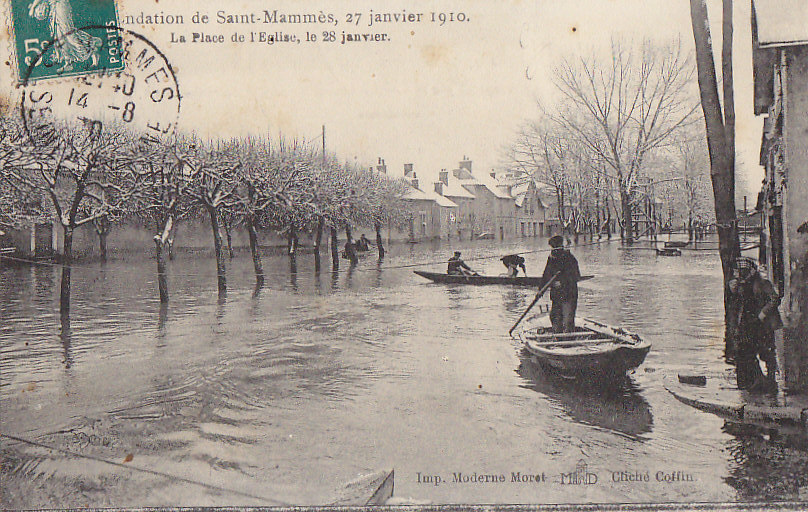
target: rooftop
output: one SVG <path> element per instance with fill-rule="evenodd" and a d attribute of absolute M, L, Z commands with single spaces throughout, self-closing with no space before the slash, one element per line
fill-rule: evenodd
<path fill-rule="evenodd" d="M 761 48 L 800 45 L 808 45 L 808 3 L 804 0 L 753 0 L 754 11 L 757 27 L 757 38 Z"/>

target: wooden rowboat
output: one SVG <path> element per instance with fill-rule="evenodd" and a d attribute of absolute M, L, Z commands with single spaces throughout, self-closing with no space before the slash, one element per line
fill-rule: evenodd
<path fill-rule="evenodd" d="M 510 285 L 533 286 L 539 286 L 543 284 L 543 277 L 528 277 L 524 276 L 518 277 L 494 276 L 487 276 L 481 275 L 475 276 L 453 275 L 423 271 L 413 271 L 418 275 L 439 283 L 451 283 L 481 285 L 501 284 Z"/>
<path fill-rule="evenodd" d="M 535 277 L 521 276 L 515 277 L 479 275 L 475 276 L 453 275 L 423 271 L 413 271 L 418 275 L 439 283 L 450 283 L 480 285 L 504 285 L 527 286 L 543 286 L 544 280 L 541 276 Z M 586 276 L 581 276 L 580 280 L 587 280 L 594 276 L 588 275 Z"/>
<path fill-rule="evenodd" d="M 552 333 L 548 316 L 534 318 L 515 334 L 524 344 L 525 349 L 536 363 L 566 378 L 581 379 L 601 379 L 614 380 L 623 379 L 628 371 L 635 369 L 643 362 L 651 347 L 650 343 L 643 341 L 640 336 L 618 327 L 614 327 L 588 319 L 576 319 L 576 331 L 568 333 Z"/>

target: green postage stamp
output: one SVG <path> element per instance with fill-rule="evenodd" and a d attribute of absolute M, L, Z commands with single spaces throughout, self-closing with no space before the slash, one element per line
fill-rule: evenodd
<path fill-rule="evenodd" d="M 49 78 L 82 75 L 103 71 L 114 71 L 123 69 L 124 65 L 120 48 L 121 39 L 118 27 L 117 10 L 114 0 L 11 0 L 11 12 L 19 82 L 26 82 Z"/>

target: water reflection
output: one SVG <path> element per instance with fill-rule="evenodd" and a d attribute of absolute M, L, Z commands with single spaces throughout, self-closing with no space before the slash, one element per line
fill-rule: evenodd
<path fill-rule="evenodd" d="M 643 434 L 651 432 L 653 425 L 653 418 L 650 407 L 640 393 L 639 389 L 629 378 L 615 387 L 597 387 L 585 382 L 572 381 L 550 375 L 543 371 L 539 365 L 531 361 L 529 355 L 523 352 L 520 356 L 520 363 L 516 371 L 526 382 L 520 387 L 539 392 L 562 407 L 565 413 L 576 422 L 599 427 L 621 434 L 638 441 L 645 441 Z"/>
<path fill-rule="evenodd" d="M 502 294 L 503 298 L 503 303 L 506 311 L 518 315 L 524 312 L 527 306 L 526 303 L 526 291 L 515 288 L 509 288 Z"/>
<path fill-rule="evenodd" d="M 66 369 L 69 369 L 73 363 L 72 351 L 71 347 L 72 343 L 72 335 L 70 315 L 68 311 L 62 311 L 60 314 L 60 332 L 59 336 L 61 341 L 63 352 L 63 363 Z"/>
<path fill-rule="evenodd" d="M 731 457 L 729 473 L 725 480 L 729 485 L 736 489 L 743 500 L 808 500 L 808 440 L 808 436 L 805 432 L 768 429 L 760 426 L 740 424 L 726 421 L 722 429 L 734 437 L 725 446 Z"/>

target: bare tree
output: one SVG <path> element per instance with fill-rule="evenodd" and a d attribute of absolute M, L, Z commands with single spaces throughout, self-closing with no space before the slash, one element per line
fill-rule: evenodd
<path fill-rule="evenodd" d="M 689 88 L 695 71 L 691 58 L 684 52 L 678 42 L 665 47 L 656 47 L 646 41 L 639 52 L 624 49 L 618 42 L 612 41 L 610 59 L 566 59 L 555 70 L 555 83 L 565 100 L 564 108 L 552 116 L 556 123 L 575 136 L 596 156 L 608 165 L 614 173 L 619 191 L 622 217 L 626 240 L 633 240 L 631 194 L 646 156 L 651 152 L 670 143 L 673 134 L 698 120 L 698 102 L 692 99 Z"/>
<path fill-rule="evenodd" d="M 26 219 L 43 217 L 47 213 L 42 206 L 41 191 L 31 186 L 31 182 L 14 178 L 21 172 L 25 172 L 26 166 L 32 173 L 32 147 L 21 123 L 18 118 L 10 116 L 1 116 L 0 121 L 0 228 L 7 229 L 13 229 L 20 228 Z"/>
<path fill-rule="evenodd" d="M 169 300 L 169 295 L 167 275 L 166 250 L 177 222 L 190 214 L 192 207 L 189 196 L 186 192 L 190 175 L 190 168 L 187 164 L 188 154 L 194 150 L 193 143 L 176 139 L 172 141 L 142 142 L 136 149 L 136 157 L 131 170 L 143 177 L 142 181 L 143 185 L 137 199 L 140 204 L 138 213 L 154 230 L 155 255 L 157 264 L 158 286 L 160 301 L 165 305 Z"/>
<path fill-rule="evenodd" d="M 70 305 L 70 265 L 73 260 L 73 237 L 76 229 L 106 216 L 113 215 L 132 199 L 141 186 L 136 179 L 125 178 L 129 161 L 126 157 L 126 148 L 132 144 L 134 138 L 122 131 L 104 126 L 99 122 L 88 122 L 78 126 L 60 125 L 47 125 L 47 130 L 32 138 L 26 149 L 27 160 L 6 171 L 6 178 L 22 187 L 41 192 L 50 199 L 50 206 L 62 228 L 63 238 L 62 260 L 65 264 L 62 271 L 60 306 L 62 313 L 68 313 Z"/>
<path fill-rule="evenodd" d="M 236 172 L 242 165 L 232 153 L 237 149 L 235 141 L 213 143 L 207 146 L 199 144 L 185 162 L 189 170 L 186 193 L 208 215 L 213 236 L 214 249 L 217 266 L 217 280 L 219 299 L 225 298 L 227 290 L 226 281 L 226 266 L 221 229 L 221 216 L 223 211 L 232 207 L 236 199 L 235 191 L 238 184 Z"/>
<path fill-rule="evenodd" d="M 727 284 L 731 276 L 731 263 L 740 253 L 735 206 L 734 131 L 734 106 L 731 64 L 727 59 L 731 59 L 732 5 L 731 0 L 724 0 L 724 17 L 723 21 L 724 45 L 722 56 L 724 60 L 724 105 L 727 110 L 723 116 L 719 94 L 706 4 L 704 0 L 690 0 L 691 19 L 696 49 L 698 80 L 710 159 L 710 174 L 713 186 L 716 222 L 719 240 L 719 250 L 724 276 L 724 294 L 727 354 L 731 355 L 734 349 L 733 339 L 737 328 L 737 322 Z"/>

